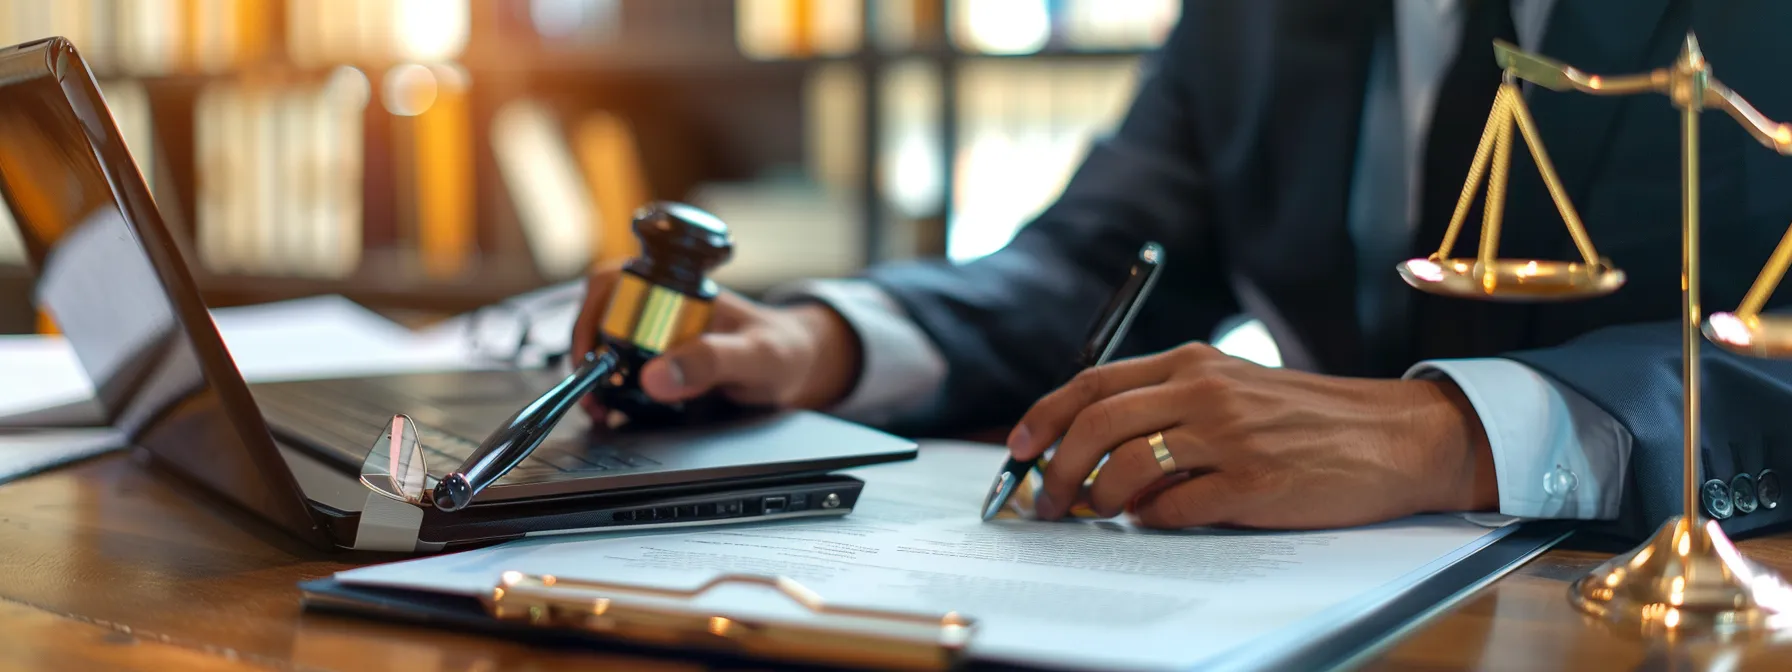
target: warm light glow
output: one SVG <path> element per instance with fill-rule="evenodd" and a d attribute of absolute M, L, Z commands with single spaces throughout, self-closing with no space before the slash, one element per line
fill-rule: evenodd
<path fill-rule="evenodd" d="M 1537 275 L 1539 271 L 1538 261 L 1532 260 L 1522 267 L 1516 270 L 1515 274 L 1520 277 L 1529 277 Z"/>
<path fill-rule="evenodd" d="M 1115 125 L 1137 85 L 1137 68 L 1129 62 L 1070 64 L 983 59 L 968 62 L 960 73 L 957 90 L 962 106 L 959 113 L 960 143 L 955 156 L 956 170 L 951 211 L 947 229 L 947 257 L 958 264 L 973 260 L 1004 247 L 1021 227 L 1054 202 L 1087 152 L 1091 141 Z"/>
<path fill-rule="evenodd" d="M 1792 144 L 1792 128 L 1783 123 L 1778 125 L 1773 134 L 1773 137 L 1776 143 L 1781 145 Z"/>
<path fill-rule="evenodd" d="M 1428 282 L 1441 282 L 1444 278 L 1444 270 L 1442 266 L 1427 259 L 1414 259 L 1407 263 L 1408 269 L 1415 277 Z"/>
<path fill-rule="evenodd" d="M 1606 576 L 1604 583 L 1608 586 L 1615 587 L 1621 580 L 1620 572 L 1616 570 Z"/>
<path fill-rule="evenodd" d="M 1603 83 L 1602 76 L 1594 75 L 1589 77 L 1588 83 L 1590 88 L 1598 89 L 1602 87 Z"/>
<path fill-rule="evenodd" d="M 1679 536 L 1678 543 L 1678 555 L 1685 556 L 1689 555 L 1690 549 L 1690 534 L 1683 533 Z"/>
<path fill-rule="evenodd" d="M 1051 16 L 1045 0 L 957 0 L 952 3 L 954 14 L 952 29 L 957 42 L 968 50 L 993 54 L 1024 54 L 1037 52 L 1045 46 L 1051 37 Z"/>
<path fill-rule="evenodd" d="M 1062 32 L 1062 42 L 1071 49 L 1133 49 L 1153 47 L 1160 43 L 1179 16 L 1181 3 L 1174 0 L 1058 0 L 1056 21 Z"/>
<path fill-rule="evenodd" d="M 719 636 L 725 635 L 732 623 L 729 619 L 722 617 L 713 617 L 709 619 L 709 631 L 713 634 Z"/>
<path fill-rule="evenodd" d="M 1652 556 L 1653 551 L 1653 547 L 1644 547 L 1635 555 L 1629 565 L 1633 568 L 1639 568 L 1646 564 Z"/>
<path fill-rule="evenodd" d="M 1711 314 L 1708 319 L 1713 336 L 1720 342 L 1739 346 L 1748 346 L 1752 344 L 1752 332 L 1744 321 L 1733 314 L 1720 312 Z"/>
<path fill-rule="evenodd" d="M 501 574 L 501 582 L 507 585 L 516 583 L 521 581 L 523 577 L 522 573 L 515 571 L 506 571 Z"/>
<path fill-rule="evenodd" d="M 1664 624 L 1669 628 L 1674 628 L 1678 626 L 1680 622 L 1680 613 L 1678 609 L 1668 609 L 1664 619 Z"/>
<path fill-rule="evenodd" d="M 905 217 L 922 218 L 938 211 L 941 206 L 945 188 L 940 141 L 938 86 L 940 78 L 938 69 L 925 61 L 909 60 L 894 64 L 887 70 L 882 83 L 885 110 L 881 138 L 883 162 L 878 171 L 885 192 L 892 206 Z"/>
<path fill-rule="evenodd" d="M 351 66 L 341 66 L 332 71 L 325 89 L 340 102 L 362 109 L 371 101 L 371 83 L 364 71 Z"/>
<path fill-rule="evenodd" d="M 391 0 L 396 3 L 397 19 L 394 23 L 398 38 L 397 53 L 400 58 L 419 61 L 447 61 L 458 57 L 465 48 L 469 32 L 469 0 Z"/>
<path fill-rule="evenodd" d="M 416 116 L 424 113 L 435 103 L 438 93 L 438 83 L 435 73 L 429 68 L 416 64 L 403 64 L 393 68 L 384 76 L 382 101 L 388 112 L 401 116 Z"/>

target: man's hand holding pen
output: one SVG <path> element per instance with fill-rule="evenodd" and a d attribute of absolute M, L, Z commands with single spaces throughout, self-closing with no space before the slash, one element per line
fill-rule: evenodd
<path fill-rule="evenodd" d="M 1324 528 L 1365 524 L 1422 512 L 1498 510 L 1498 491 L 1489 443 L 1468 400 L 1448 381 L 1354 379 L 1263 367 L 1195 342 L 1166 352 L 1093 367 L 1037 402 L 1013 429 L 1007 443 L 1015 459 L 1035 459 L 1061 437 L 1034 503 L 1038 517 L 1055 520 L 1081 500 L 1106 517 L 1130 511 L 1143 526 L 1166 528 L 1214 525 L 1292 529 Z M 1101 469 L 1085 492 L 1084 483 L 1099 464 Z"/>

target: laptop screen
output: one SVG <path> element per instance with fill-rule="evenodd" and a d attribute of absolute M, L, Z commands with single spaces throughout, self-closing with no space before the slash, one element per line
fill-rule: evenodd
<path fill-rule="evenodd" d="M 67 40 L 51 39 L 0 50 L 0 192 L 11 209 L 36 278 L 34 298 L 64 334 L 89 377 L 108 420 L 161 463 L 302 536 L 318 542 L 322 536 L 222 342 L 87 67 Z"/>

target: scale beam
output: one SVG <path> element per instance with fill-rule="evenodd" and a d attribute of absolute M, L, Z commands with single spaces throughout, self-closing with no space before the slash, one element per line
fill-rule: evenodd
<path fill-rule="evenodd" d="M 1660 93 L 1680 111 L 1682 162 L 1682 248 L 1683 514 L 1665 521 L 1651 541 L 1596 568 L 1575 583 L 1569 598 L 1582 611 L 1657 636 L 1699 633 L 1726 635 L 1792 630 L 1792 588 L 1774 572 L 1737 554 L 1717 522 L 1706 519 L 1698 509 L 1701 335 L 1727 349 L 1754 355 L 1792 357 L 1792 318 L 1765 318 L 1758 313 L 1792 264 L 1792 228 L 1786 234 L 1735 314 L 1716 313 L 1702 320 L 1699 281 L 1699 115 L 1705 108 L 1721 110 L 1741 124 L 1757 141 L 1783 155 L 1792 155 L 1792 126 L 1769 119 L 1713 76 L 1695 38 L 1689 34 L 1673 66 L 1635 75 L 1607 76 L 1588 73 L 1496 40 L 1493 55 L 1506 74 L 1460 200 L 1438 252 L 1428 258 L 1405 261 L 1398 269 L 1409 284 L 1428 292 L 1474 299 L 1531 301 L 1587 298 L 1614 292 L 1623 282 L 1623 273 L 1598 256 L 1553 169 L 1515 83 L 1519 79 L 1550 90 L 1609 96 Z M 1531 150 L 1585 264 L 1496 258 L 1513 124 Z M 1479 181 L 1491 172 L 1479 255 L 1473 259 L 1448 258 Z"/>

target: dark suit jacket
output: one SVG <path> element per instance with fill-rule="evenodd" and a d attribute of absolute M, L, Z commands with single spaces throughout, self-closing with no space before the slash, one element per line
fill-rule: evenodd
<path fill-rule="evenodd" d="M 1411 350 L 1380 368 L 1367 363 L 1356 321 L 1355 252 L 1346 224 L 1347 200 L 1376 3 L 1359 0 L 1190 0 L 1116 133 L 1093 148 L 1062 196 L 1002 250 L 971 264 L 916 262 L 876 267 L 867 277 L 891 293 L 940 347 L 950 366 L 945 392 L 908 433 L 943 433 L 1012 422 L 1038 397 L 1069 378 L 1084 330 L 1142 241 L 1165 244 L 1167 269 L 1122 354 L 1151 352 L 1210 337 L 1221 320 L 1245 312 L 1265 321 L 1289 367 L 1337 375 L 1398 376 L 1409 364 L 1429 358 L 1502 356 L 1523 362 L 1590 398 L 1629 428 L 1635 439 L 1622 516 L 1611 531 L 1640 537 L 1680 510 L 1680 163 L 1678 111 L 1662 96 L 1604 97 L 1536 89 L 1527 98 L 1553 160 L 1599 251 L 1628 273 L 1629 283 L 1610 297 L 1563 304 L 1515 305 L 1415 295 L 1410 313 Z M 1671 65 L 1689 28 L 1696 31 L 1716 76 L 1774 118 L 1792 118 L 1792 45 L 1783 40 L 1792 4 L 1778 0 L 1557 0 L 1540 52 L 1592 73 L 1630 74 Z M 1792 160 L 1760 146 L 1720 111 L 1702 116 L 1703 301 L 1708 310 L 1733 310 L 1792 218 Z M 1729 480 L 1734 473 L 1791 472 L 1792 364 L 1730 356 L 1705 343 L 1704 475 Z M 1578 256 L 1526 151 L 1514 151 L 1501 256 L 1566 259 Z M 1787 521 L 1791 502 L 1725 521 L 1732 535 Z M 1447 222 L 1422 222 L 1412 248 L 1414 257 L 1435 251 Z M 1472 257 L 1478 223 L 1470 223 L 1456 254 Z M 1424 176 L 1461 184 L 1461 173 Z"/>

